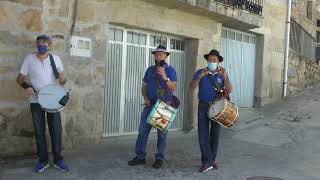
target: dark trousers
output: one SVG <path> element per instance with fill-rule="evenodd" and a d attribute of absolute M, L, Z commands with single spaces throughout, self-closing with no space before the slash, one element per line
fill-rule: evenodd
<path fill-rule="evenodd" d="M 219 124 L 212 120 L 208 118 L 207 114 L 209 105 L 209 103 L 203 103 L 199 102 L 198 111 L 198 129 L 199 143 L 201 151 L 201 160 L 202 164 L 206 164 L 211 165 L 215 162 L 217 154 L 219 142 L 220 128 L 221 128 L 220 124 Z"/>
<path fill-rule="evenodd" d="M 57 113 L 47 113 L 43 110 L 38 103 L 31 103 L 30 105 L 35 133 L 36 142 L 37 146 L 37 154 L 39 158 L 39 162 L 42 163 L 48 163 L 49 159 L 48 155 L 46 137 L 46 133 L 45 115 L 47 114 L 47 121 L 49 129 L 51 139 L 52 149 L 52 153 L 54 157 L 54 162 L 56 162 L 63 159 L 61 155 L 62 135 L 61 117 L 59 112 Z"/>
<path fill-rule="evenodd" d="M 142 113 L 141 114 L 141 118 L 139 128 L 139 134 L 137 139 L 135 148 L 136 156 L 140 159 L 145 159 L 146 155 L 146 148 L 149 134 L 152 128 L 152 126 L 146 122 L 148 116 L 152 109 L 152 106 L 148 107 L 145 107 Z M 155 155 L 155 159 L 157 159 L 164 160 L 165 156 L 165 152 L 167 140 L 167 132 L 163 132 L 159 130 L 158 131 L 157 152 Z"/>

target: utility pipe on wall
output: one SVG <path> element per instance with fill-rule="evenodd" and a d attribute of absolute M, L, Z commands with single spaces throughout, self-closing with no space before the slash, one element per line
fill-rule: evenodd
<path fill-rule="evenodd" d="M 285 41 L 285 45 L 284 60 L 284 64 L 283 87 L 283 98 L 286 98 L 287 96 L 288 78 L 288 70 L 289 52 L 289 48 L 290 36 L 291 12 L 292 0 L 287 0 L 287 7 L 286 24 Z"/>

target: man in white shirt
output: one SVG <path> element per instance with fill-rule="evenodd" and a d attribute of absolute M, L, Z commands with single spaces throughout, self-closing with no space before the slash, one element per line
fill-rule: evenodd
<path fill-rule="evenodd" d="M 45 118 L 46 114 L 50 135 L 51 137 L 52 151 L 54 158 L 54 166 L 61 171 L 70 171 L 64 160 L 61 154 L 62 134 L 61 119 L 60 113 L 47 113 L 39 106 L 36 93 L 37 93 L 48 84 L 58 84 L 63 85 L 67 82 L 64 73 L 64 69 L 60 58 L 56 55 L 52 55 L 59 75 L 58 80 L 55 78 L 50 61 L 49 52 L 52 46 L 52 41 L 49 36 L 45 35 L 37 36 L 36 42 L 37 52 L 27 55 L 24 60 L 19 74 L 17 78 L 17 82 L 21 87 L 25 89 L 25 92 L 29 99 L 36 139 L 37 147 L 37 153 L 39 160 L 35 167 L 35 172 L 42 172 L 49 167 L 49 161 L 45 131 L 46 131 Z"/>

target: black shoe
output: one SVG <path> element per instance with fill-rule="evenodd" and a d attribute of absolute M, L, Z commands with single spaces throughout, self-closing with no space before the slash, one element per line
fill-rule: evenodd
<path fill-rule="evenodd" d="M 163 160 L 157 159 L 152 166 L 153 166 L 153 168 L 157 169 L 161 168 L 163 164 Z"/>
<path fill-rule="evenodd" d="M 146 160 L 144 159 L 138 159 L 136 156 L 135 158 L 128 162 L 129 167 L 130 166 L 134 166 L 146 164 Z"/>
<path fill-rule="evenodd" d="M 218 166 L 216 162 L 214 162 L 213 165 L 213 169 L 218 170 Z"/>

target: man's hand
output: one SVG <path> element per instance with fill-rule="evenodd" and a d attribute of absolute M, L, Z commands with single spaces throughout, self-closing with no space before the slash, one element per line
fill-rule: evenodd
<path fill-rule="evenodd" d="M 227 73 L 225 69 L 226 68 L 221 67 L 218 69 L 218 73 L 223 76 L 224 79 L 227 79 Z"/>
<path fill-rule="evenodd" d="M 28 87 L 30 88 L 25 89 L 26 96 L 31 97 L 29 96 L 34 96 L 35 95 L 34 91 L 32 87 Z"/>
<path fill-rule="evenodd" d="M 190 84 L 190 88 L 195 89 L 198 85 L 201 79 L 205 76 L 209 74 L 209 70 L 206 68 L 205 67 L 199 75 L 198 75 L 197 79 L 192 80 L 192 82 Z"/>
<path fill-rule="evenodd" d="M 205 76 L 209 74 L 209 70 L 206 68 L 205 67 L 198 77 L 200 80 Z"/>
<path fill-rule="evenodd" d="M 146 97 L 144 97 L 144 105 L 148 107 L 151 106 L 150 100 Z"/>
<path fill-rule="evenodd" d="M 167 80 L 168 78 L 164 68 L 162 67 L 158 67 L 157 70 L 157 72 L 161 75 L 164 80 Z"/>
<path fill-rule="evenodd" d="M 59 83 L 62 85 L 64 85 L 66 81 L 66 80 L 65 76 L 63 72 L 62 72 L 60 73 L 59 74 Z"/>

